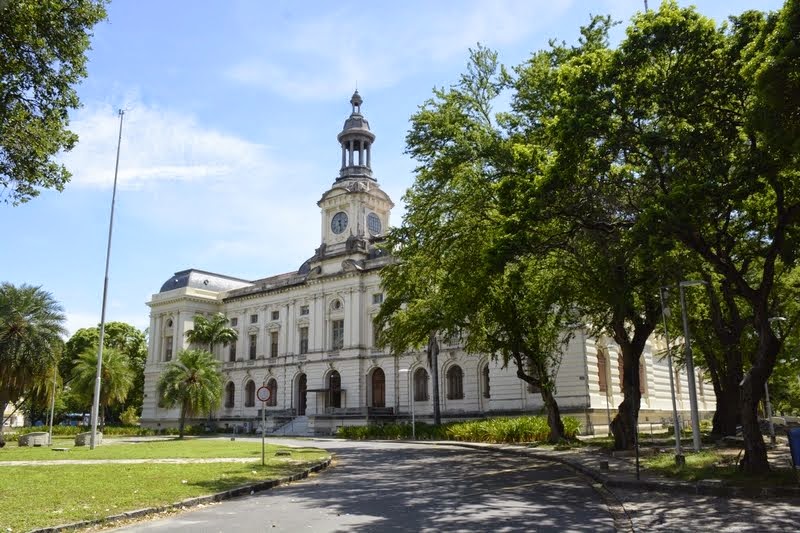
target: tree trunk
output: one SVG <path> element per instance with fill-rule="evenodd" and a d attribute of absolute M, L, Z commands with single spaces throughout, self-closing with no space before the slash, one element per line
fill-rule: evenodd
<path fill-rule="evenodd" d="M 641 395 L 639 385 L 639 359 L 641 355 L 641 349 L 637 349 L 632 343 L 629 342 L 621 345 L 623 360 L 623 371 L 622 375 L 624 399 L 619 405 L 617 414 L 611 423 L 611 428 L 614 438 L 614 450 L 630 450 L 634 448 L 636 443 L 636 424 L 640 407 Z"/>
<path fill-rule="evenodd" d="M 760 400 L 760 394 L 754 393 L 754 389 L 763 391 L 763 383 L 758 384 L 751 375 L 742 389 L 742 429 L 745 452 L 739 466 L 745 472 L 751 474 L 767 473 L 770 469 L 767 457 L 766 448 L 758 421 L 758 404 Z"/>
<path fill-rule="evenodd" d="M 4 400 L 0 400 L 0 448 L 5 446 L 4 430 L 5 418 L 5 412 L 8 402 Z"/>
<path fill-rule="evenodd" d="M 713 417 L 712 436 L 718 439 L 726 436 L 735 435 L 738 427 L 741 423 L 742 406 L 741 391 L 739 384 L 741 380 L 741 374 L 740 372 L 737 380 L 737 376 L 726 376 L 725 382 L 721 383 L 721 387 L 718 391 L 715 386 L 716 404 L 716 410 Z"/>
<path fill-rule="evenodd" d="M 560 415 L 560 411 L 556 400 L 549 387 L 542 387 L 541 394 L 547 412 L 548 424 L 550 429 L 549 442 L 552 443 L 557 443 L 563 439 L 564 439 L 564 427 Z"/>
<path fill-rule="evenodd" d="M 179 439 L 184 439 L 184 432 L 186 412 L 186 406 L 184 402 L 181 407 L 179 422 Z"/>

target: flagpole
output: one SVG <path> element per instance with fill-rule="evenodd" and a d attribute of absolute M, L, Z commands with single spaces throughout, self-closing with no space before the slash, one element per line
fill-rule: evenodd
<path fill-rule="evenodd" d="M 91 430 L 90 449 L 93 450 L 96 445 L 96 439 L 99 409 L 99 400 L 101 388 L 101 381 L 106 307 L 108 286 L 108 277 L 110 258 L 113 227 L 114 212 L 118 173 L 122 128 L 124 112 L 121 108 L 118 113 L 119 115 L 119 131 L 111 206 L 104 280 L 98 353 L 96 376 L 91 417 Z"/>

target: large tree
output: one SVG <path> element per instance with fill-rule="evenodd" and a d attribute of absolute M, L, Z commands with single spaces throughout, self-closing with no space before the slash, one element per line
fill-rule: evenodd
<path fill-rule="evenodd" d="M 51 0 L 0 0 L 0 201 L 13 204 L 25 202 L 39 194 L 41 189 L 54 188 L 61 191 L 70 178 L 70 172 L 56 160 L 57 153 L 71 150 L 77 142 L 77 135 L 68 129 L 68 112 L 79 107 L 80 102 L 74 86 L 86 76 L 86 56 L 93 26 L 106 17 L 105 0 L 73 0 L 66 2 Z"/>
<path fill-rule="evenodd" d="M 776 308 L 780 308 L 778 278 L 796 263 L 800 249 L 800 148 L 795 117 L 800 113 L 797 28 L 800 23 L 800 1 L 789 0 L 779 12 L 768 16 L 752 11 L 733 18 L 729 26 L 718 26 L 692 9 L 680 9 L 675 2 L 665 2 L 658 11 L 640 14 L 634 20 L 612 63 L 614 96 L 613 116 L 604 131 L 609 140 L 604 149 L 616 154 L 620 174 L 651 192 L 639 206 L 638 222 L 644 230 L 677 239 L 718 274 L 747 309 L 757 340 L 748 357 L 751 363 L 742 383 L 742 423 L 745 445 L 742 467 L 749 472 L 763 472 L 769 468 L 756 410 L 783 343 L 773 326 Z"/>
<path fill-rule="evenodd" d="M 105 348 L 103 352 L 103 359 L 99 402 L 100 410 L 101 427 L 105 424 L 108 407 L 116 404 L 123 405 L 134 383 L 135 376 L 126 353 L 116 348 Z M 97 346 L 93 346 L 78 356 L 73 368 L 71 386 L 83 399 L 87 406 L 92 404 L 95 386 L 97 365 L 99 350 Z"/>
<path fill-rule="evenodd" d="M 5 282 L 0 285 L 0 413 L 4 412 L 8 402 L 16 402 L 27 393 L 50 372 L 57 362 L 57 352 L 62 344 L 61 337 L 65 332 L 63 325 L 65 321 L 62 307 L 50 294 L 38 287 L 23 284 L 18 287 Z M 0 444 L 4 444 L 1 424 L 0 426 Z"/>
<path fill-rule="evenodd" d="M 166 408 L 179 407 L 179 438 L 183 438 L 186 419 L 205 413 L 209 413 L 219 405 L 222 395 L 222 376 L 219 370 L 219 363 L 210 352 L 203 350 L 191 349 L 180 351 L 175 359 L 168 363 L 158 383 L 159 405 Z"/>
<path fill-rule="evenodd" d="M 143 400 L 144 380 L 144 370 L 147 354 L 147 342 L 145 333 L 134 326 L 124 322 L 113 321 L 105 324 L 104 349 L 112 348 L 118 350 L 124 354 L 128 361 L 128 365 L 133 373 L 133 384 L 124 401 L 113 408 L 110 416 L 114 417 L 125 408 L 134 407 L 137 411 L 141 410 Z M 99 337 L 99 327 L 78 329 L 66 343 L 65 354 L 58 365 L 62 375 L 67 382 L 71 377 L 73 368 L 79 356 L 85 352 L 98 349 Z"/>
<path fill-rule="evenodd" d="M 187 340 L 194 345 L 206 348 L 213 354 L 216 346 L 221 344 L 223 346 L 236 342 L 238 338 L 238 334 L 237 330 L 229 326 L 229 321 L 223 313 L 217 313 L 209 318 L 199 314 L 194 316 L 194 327 L 186 332 Z"/>
<path fill-rule="evenodd" d="M 564 435 L 555 393 L 555 374 L 559 365 L 561 350 L 570 336 L 564 332 L 574 324 L 570 307 L 553 287 L 566 287 L 546 267 L 548 258 L 518 257 L 513 261 L 499 261 L 496 249 L 503 241 L 504 220 L 497 188 L 501 176 L 493 171 L 507 155 L 507 149 L 497 129 L 491 107 L 503 84 L 495 53 L 481 47 L 472 54 L 469 70 L 458 84 L 446 90 L 439 90 L 412 118 L 412 126 L 407 138 L 408 151 L 420 164 L 414 184 L 406 194 L 407 212 L 401 226 L 390 231 L 387 246 L 397 260 L 381 272 L 386 297 L 376 321 L 385 343 L 397 354 L 424 346 L 433 335 L 460 339 L 469 354 L 486 353 L 516 367 L 517 376 L 541 393 L 550 425 L 550 440 L 557 441 Z"/>

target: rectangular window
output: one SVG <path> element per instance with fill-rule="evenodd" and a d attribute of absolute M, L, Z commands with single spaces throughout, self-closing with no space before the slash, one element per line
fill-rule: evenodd
<path fill-rule="evenodd" d="M 278 357 L 278 333 L 279 332 L 275 331 L 270 333 L 270 357 Z"/>
<path fill-rule="evenodd" d="M 238 324 L 238 318 L 234 317 L 232 318 L 230 318 L 230 326 L 232 327 L 236 327 Z"/>
<path fill-rule="evenodd" d="M 234 343 L 230 345 L 229 354 L 229 361 L 234 362 L 232 361 L 236 361 L 236 344 Z"/>
<path fill-rule="evenodd" d="M 372 295 L 372 301 L 373 305 L 377 305 L 382 303 L 383 301 L 383 293 L 376 293 Z"/>
<path fill-rule="evenodd" d="M 165 339 L 165 353 L 164 357 L 165 361 L 169 361 L 172 359 L 173 351 L 173 337 L 168 335 Z"/>
<path fill-rule="evenodd" d="M 279 320 L 280 313 L 278 312 L 280 311 L 272 311 L 271 315 L 271 319 L 274 321 Z"/>
<path fill-rule="evenodd" d="M 251 334 L 249 337 L 249 359 L 256 359 L 257 339 L 257 334 Z"/>
<path fill-rule="evenodd" d="M 257 323 L 258 321 L 258 315 L 256 314 L 251 314 L 250 317 L 250 323 L 253 324 Z"/>
<path fill-rule="evenodd" d="M 309 313 L 309 306 L 307 305 L 302 305 L 300 308 L 300 315 L 308 315 Z"/>
<path fill-rule="evenodd" d="M 300 327 L 299 330 L 300 337 L 299 352 L 301 354 L 308 354 L 308 327 Z"/>
<path fill-rule="evenodd" d="M 344 334 L 344 320 L 340 319 L 338 320 L 332 320 L 332 326 L 331 349 L 334 350 L 339 350 L 343 348 Z"/>

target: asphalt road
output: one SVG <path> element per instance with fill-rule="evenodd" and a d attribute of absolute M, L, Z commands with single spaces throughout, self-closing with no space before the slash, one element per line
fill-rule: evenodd
<path fill-rule="evenodd" d="M 585 478 L 559 464 L 457 447 L 400 443 L 352 442 L 331 440 L 293 441 L 281 439 L 280 444 L 321 447 L 334 452 L 334 463 L 331 468 L 305 481 L 152 521 L 139 523 L 115 531 L 171 532 L 176 531 L 209 532 L 248 531 L 290 532 L 377 532 L 408 531 L 432 532 L 451 531 L 489 532 L 578 531 L 614 531 L 614 523 L 604 499 Z"/>

